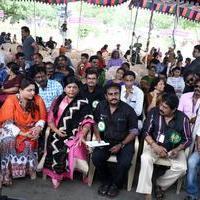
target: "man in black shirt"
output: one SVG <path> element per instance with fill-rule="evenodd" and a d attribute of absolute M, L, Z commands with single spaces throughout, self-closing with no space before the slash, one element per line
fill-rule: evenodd
<path fill-rule="evenodd" d="M 88 99 L 89 103 L 93 109 L 95 109 L 100 101 L 105 100 L 105 97 L 103 87 L 97 84 L 98 80 L 98 74 L 97 70 L 92 68 L 88 68 L 86 71 L 86 82 L 83 87 L 81 91 L 82 95 Z"/>
<path fill-rule="evenodd" d="M 142 132 L 147 143 L 144 147 L 143 153 L 141 157 L 141 166 L 137 188 L 136 192 L 146 194 L 146 200 L 151 199 L 152 187 L 152 182 L 153 164 L 160 158 L 164 158 L 168 160 L 171 164 L 170 169 L 165 172 L 165 174 L 157 179 L 156 190 L 157 198 L 162 199 L 164 194 L 164 191 L 174 183 L 177 179 L 185 174 L 187 169 L 187 165 L 186 158 L 184 150 L 190 145 L 192 140 L 190 126 L 188 117 L 182 112 L 177 110 L 178 105 L 179 101 L 177 96 L 173 94 L 164 94 L 160 106 L 154 108 L 149 112 L 143 128 Z"/>
<path fill-rule="evenodd" d="M 106 195 L 110 197 L 114 197 L 118 195 L 120 187 L 122 187 L 124 175 L 128 170 L 130 166 L 134 151 L 133 141 L 138 133 L 138 125 L 137 116 L 133 108 L 128 105 L 120 100 L 120 91 L 121 89 L 119 85 L 115 83 L 111 83 L 113 84 L 106 85 L 105 89 L 106 95 L 106 100 L 99 103 L 94 113 L 94 117 L 98 127 L 100 133 L 100 137 L 105 141 L 110 143 L 110 145 L 98 148 L 95 148 L 92 156 L 92 160 L 97 169 L 98 172 L 101 179 L 102 185 L 99 187 L 98 192 L 100 195 Z M 117 167 L 116 172 L 114 177 L 112 177 L 107 166 L 107 160 L 111 154 L 117 155 Z"/>

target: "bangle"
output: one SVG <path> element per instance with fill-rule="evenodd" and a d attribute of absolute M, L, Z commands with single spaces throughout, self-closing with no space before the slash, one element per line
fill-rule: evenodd
<path fill-rule="evenodd" d="M 122 142 L 120 142 L 121 148 L 122 150 L 124 148 L 125 144 Z"/>

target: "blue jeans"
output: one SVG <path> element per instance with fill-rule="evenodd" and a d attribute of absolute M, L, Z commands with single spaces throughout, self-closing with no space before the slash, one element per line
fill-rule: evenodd
<path fill-rule="evenodd" d="M 200 152 L 199 154 L 196 150 L 189 158 L 188 163 L 187 180 L 187 186 L 186 190 L 188 195 L 189 196 L 195 199 L 195 198 L 198 199 L 199 193 L 198 176 L 198 172 L 200 165 Z"/>

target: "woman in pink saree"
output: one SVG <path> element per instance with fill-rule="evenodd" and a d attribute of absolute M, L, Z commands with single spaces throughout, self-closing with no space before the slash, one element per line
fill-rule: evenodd
<path fill-rule="evenodd" d="M 75 168 L 77 168 L 77 163 L 86 164 L 87 166 L 87 160 L 88 152 L 84 142 L 86 136 L 94 122 L 91 114 L 91 110 L 89 105 L 88 100 L 80 96 L 80 83 L 77 79 L 73 77 L 69 77 L 65 82 L 64 93 L 54 100 L 51 106 L 48 118 L 48 124 L 51 130 L 48 138 L 47 145 L 47 154 L 45 160 L 44 166 L 43 173 L 51 177 L 54 188 L 57 188 L 62 180 L 66 178 L 73 179 L 73 173 Z"/>

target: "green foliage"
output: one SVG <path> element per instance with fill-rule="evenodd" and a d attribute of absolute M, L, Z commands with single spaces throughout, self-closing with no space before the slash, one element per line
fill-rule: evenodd
<path fill-rule="evenodd" d="M 14 23 L 19 21 L 20 20 L 24 20 L 28 19 L 29 20 L 33 20 L 34 16 L 39 16 L 40 19 L 47 19 L 47 20 L 52 22 L 56 17 L 57 11 L 57 7 L 59 6 L 52 6 L 45 4 L 31 2 L 25 1 L 20 1 L 12 0 L 14 1 L 8 0 L 0 0 L 0 9 L 5 11 L 6 17 L 7 18 L 11 18 L 11 23 Z"/>

